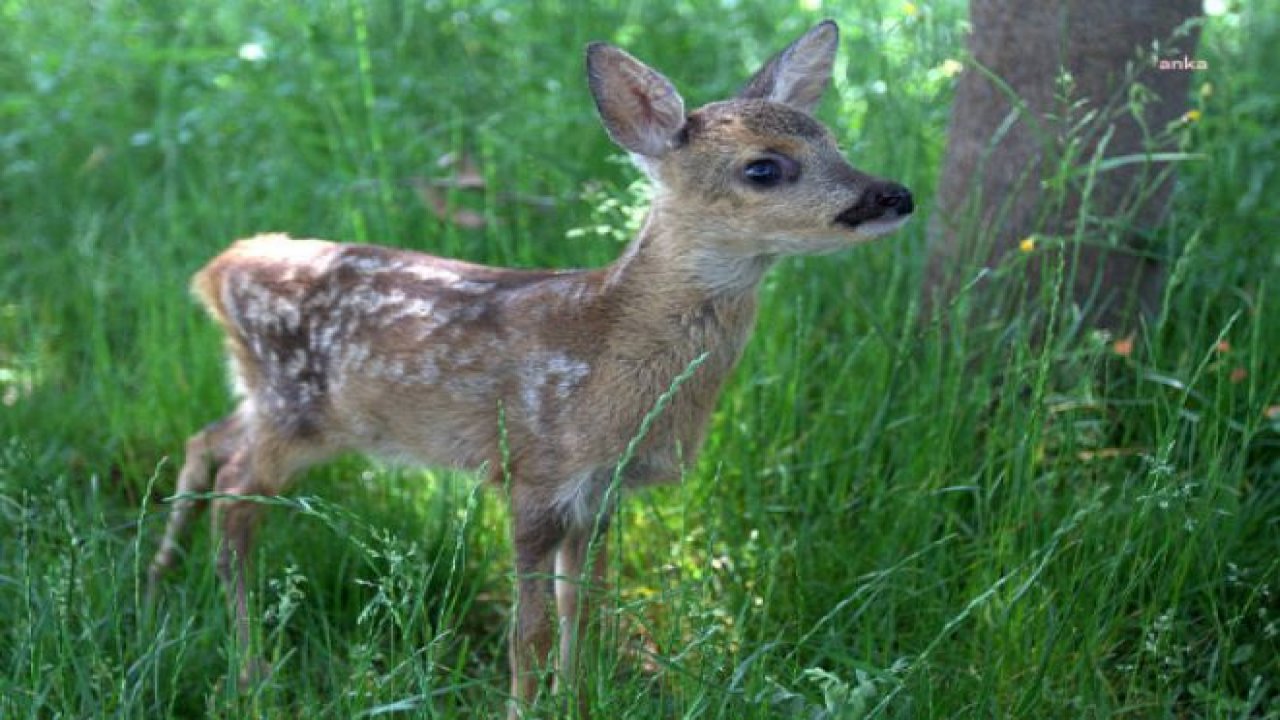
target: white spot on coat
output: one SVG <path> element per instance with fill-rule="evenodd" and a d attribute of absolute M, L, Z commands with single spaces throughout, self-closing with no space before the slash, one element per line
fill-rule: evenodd
<path fill-rule="evenodd" d="M 523 411 L 537 429 L 537 423 L 544 410 L 543 403 L 548 391 L 560 402 L 568 399 L 590 372 L 589 364 L 560 352 L 538 352 L 527 357 L 519 370 L 519 393 Z"/>

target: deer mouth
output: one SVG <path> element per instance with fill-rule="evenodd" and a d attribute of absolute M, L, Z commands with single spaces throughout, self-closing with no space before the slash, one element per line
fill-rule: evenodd
<path fill-rule="evenodd" d="M 833 222 L 867 234 L 882 234 L 897 228 L 914 210 L 914 203 L 910 191 L 902 185 L 884 182 L 876 184 L 866 189 L 858 201 L 837 215 Z"/>
<path fill-rule="evenodd" d="M 909 215 L 885 217 L 860 223 L 852 228 L 855 238 L 864 241 L 873 240 L 894 232 L 907 222 Z"/>

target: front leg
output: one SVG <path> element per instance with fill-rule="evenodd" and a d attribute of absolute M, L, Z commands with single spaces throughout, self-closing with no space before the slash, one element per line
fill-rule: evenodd
<path fill-rule="evenodd" d="M 603 593 L 606 568 L 606 555 L 607 523 L 601 522 L 599 527 L 574 528 L 568 532 L 555 557 L 555 589 L 560 632 L 559 664 L 556 691 L 565 690 L 575 695 L 581 719 L 588 717 L 588 707 L 580 658 L 584 651 L 590 625 L 595 616 L 591 595 Z"/>
<path fill-rule="evenodd" d="M 543 675 L 543 669 L 550 658 L 553 636 L 553 628 L 550 616 L 553 587 L 552 573 L 553 553 L 564 537 L 564 528 L 557 515 L 540 504 L 524 500 L 519 490 L 513 490 L 513 511 L 516 581 L 515 623 L 510 639 L 511 691 L 512 698 L 508 713 L 509 720 L 521 718 L 521 709 L 535 700 Z"/>

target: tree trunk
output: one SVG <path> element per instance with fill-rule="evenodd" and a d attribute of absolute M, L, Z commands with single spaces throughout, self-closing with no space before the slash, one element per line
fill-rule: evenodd
<path fill-rule="evenodd" d="M 1062 299 L 1080 307 L 1090 325 L 1119 329 L 1158 309 L 1166 271 L 1153 233 L 1165 213 L 1172 186 L 1172 166 L 1144 154 L 1172 149 L 1166 129 L 1185 117 L 1191 72 L 1169 66 L 1193 65 L 1199 24 L 1186 22 L 1198 15 L 1200 0 L 971 0 L 973 61 L 960 78 L 949 131 L 949 140 L 930 231 L 930 253 L 925 291 L 926 304 L 939 308 L 975 275 L 977 266 L 996 267 L 1010 251 L 1029 250 L 1027 264 L 1009 263 L 1010 272 L 991 275 L 1025 282 L 1025 292 L 992 293 L 994 282 L 979 283 L 983 301 L 972 303 L 1006 318 L 1016 304 L 1043 315 L 1041 287 L 1066 260 Z M 1134 81 L 1151 90 L 1155 97 L 1132 90 Z M 1132 162 L 1115 164 L 1114 159 L 1133 155 Z M 1086 169 L 1096 160 L 1104 163 L 1091 172 Z"/>

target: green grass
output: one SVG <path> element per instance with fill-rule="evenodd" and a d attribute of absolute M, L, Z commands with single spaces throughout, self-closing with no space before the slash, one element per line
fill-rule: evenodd
<path fill-rule="evenodd" d="M 224 680 L 238 663 L 205 529 L 154 611 L 139 596 L 186 436 L 230 407 L 217 332 L 185 295 L 188 275 L 233 238 L 264 230 L 399 245 L 496 264 L 567 267 L 604 264 L 617 253 L 637 198 L 627 190 L 636 177 L 600 130 L 583 79 L 581 48 L 591 39 L 614 41 L 669 73 L 693 105 L 730 94 L 765 57 L 826 13 L 844 29 L 835 89 L 821 110 L 857 166 L 907 183 L 922 201 L 921 218 L 892 239 L 835 256 L 786 261 L 767 279 L 758 331 L 718 410 L 701 463 L 681 485 L 630 496 L 611 536 L 616 590 L 604 651 L 587 662 L 599 718 L 1280 717 L 1280 295 L 1280 154 L 1280 7 L 1272 0 L 1210 19 L 1201 53 L 1212 69 L 1195 77 L 1201 120 L 1177 130 L 1188 153 L 1172 214 L 1159 239 L 1178 266 L 1163 312 L 1125 357 L 1101 334 L 1059 332 L 1037 348 L 1016 320 L 961 329 L 970 296 L 947 309 L 948 337 L 917 310 L 929 202 L 942 156 L 952 83 L 938 68 L 963 52 L 961 3 L 923 3 L 913 18 L 896 1 L 858 0 L 813 13 L 793 3 L 474 3 L 0 2 L 0 575 L 0 717 L 486 717 L 504 709 L 511 566 L 503 499 L 463 478 L 345 461 L 311 472 L 266 523 L 257 577 L 261 652 L 277 666 L 273 682 L 240 696 Z M 486 186 L 444 199 L 485 219 L 480 229 L 448 221 L 422 202 L 421 183 L 455 172 L 438 164 L 446 155 L 474 157 Z M 1021 256 L 997 271 L 1017 279 Z"/>

